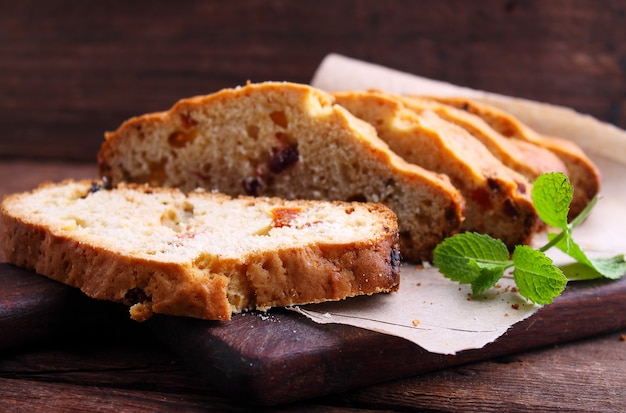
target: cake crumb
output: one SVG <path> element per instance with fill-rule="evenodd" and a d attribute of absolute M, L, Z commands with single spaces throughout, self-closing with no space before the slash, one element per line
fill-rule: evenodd
<path fill-rule="evenodd" d="M 420 320 L 418 319 L 414 319 L 412 322 L 413 326 L 417 327 L 420 323 Z"/>

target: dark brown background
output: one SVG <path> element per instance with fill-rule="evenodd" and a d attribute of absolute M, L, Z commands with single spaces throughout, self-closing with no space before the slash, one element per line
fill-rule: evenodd
<path fill-rule="evenodd" d="M 565 105 L 626 128 L 626 1 L 574 0 L 422 0 L 344 0 L 326 1 L 304 0 L 179 1 L 115 0 L 106 1 L 62 0 L 0 0 L 0 194 L 26 190 L 47 179 L 92 177 L 95 172 L 95 156 L 106 130 L 112 130 L 130 116 L 169 108 L 178 99 L 252 81 L 277 80 L 309 82 L 323 57 L 333 52 L 465 86 Z M 108 314 L 100 323 L 87 313 L 89 325 L 55 339 L 47 337 L 0 356 L 0 411 L 163 411 L 250 411 L 248 407 L 225 397 L 140 327 L 122 325 Z M 626 332 L 623 328 L 613 333 L 411 377 L 267 410 L 284 412 L 431 411 L 479 412 L 624 411 L 626 400 L 624 385 Z M 573 319 L 568 331 L 581 331 L 581 319 Z"/>
<path fill-rule="evenodd" d="M 411 1 L 391 0 L 286 1 L 276 0 L 155 2 L 121 0 L 93 2 L 78 0 L 46 1 L 0 1 L 0 158 L 17 157 L 94 161 L 105 130 L 112 130 L 132 115 L 169 108 L 178 98 L 207 93 L 251 81 L 278 80 L 309 82 L 320 60 L 331 51 L 456 84 L 570 106 L 626 128 L 626 1 L 570 0 L 491 0 L 476 2 L 461 0 Z"/>

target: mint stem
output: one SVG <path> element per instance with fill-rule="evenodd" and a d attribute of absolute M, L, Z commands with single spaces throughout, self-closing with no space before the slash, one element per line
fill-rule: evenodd
<path fill-rule="evenodd" d="M 583 222 L 590 213 L 593 208 L 599 199 L 598 196 L 594 196 L 585 208 L 564 228 L 563 228 L 561 233 L 560 233 L 549 242 L 538 250 L 544 252 L 559 243 L 563 238 L 571 236 L 571 231 Z"/>
<path fill-rule="evenodd" d="M 538 251 L 545 252 L 561 241 L 564 237 L 570 236 L 569 229 L 569 227 L 561 232 L 550 241 L 542 247 L 538 249 L 540 250 Z"/>
<path fill-rule="evenodd" d="M 587 217 L 590 213 L 593 208 L 600 198 L 596 195 L 592 199 L 579 215 L 577 215 L 571 222 L 568 227 L 571 229 L 575 228 L 583 222 Z"/>

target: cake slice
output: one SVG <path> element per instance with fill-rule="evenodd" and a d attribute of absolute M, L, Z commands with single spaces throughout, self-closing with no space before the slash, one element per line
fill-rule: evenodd
<path fill-rule="evenodd" d="M 314 201 L 300 201 L 261 197 L 232 197 L 198 190 L 186 194 L 173 188 L 150 188 L 146 185 L 122 184 L 110 190 L 100 182 L 82 181 L 66 181 L 56 184 L 46 183 L 31 192 L 9 195 L 2 203 L 2 250 L 6 261 L 80 289 L 90 297 L 129 304 L 132 318 L 141 321 L 158 313 L 228 321 L 232 314 L 247 310 L 338 300 L 353 296 L 395 291 L 399 285 L 399 261 L 397 221 L 392 211 L 381 204 Z"/>
<path fill-rule="evenodd" d="M 552 172 L 562 172 L 567 174 L 567 169 L 562 161 L 551 151 L 526 140 L 512 139 L 503 136 L 486 123 L 483 119 L 478 116 L 463 110 L 432 99 L 416 96 L 402 96 L 404 103 L 410 108 L 419 112 L 430 110 L 434 112 L 443 119 L 465 129 L 478 140 L 499 160 L 506 166 L 521 174 L 531 183 L 542 174 Z"/>
<path fill-rule="evenodd" d="M 148 114 L 127 120 L 115 131 L 107 134 L 98 156 L 101 177 L 113 185 L 123 182 L 147 183 L 153 186 L 177 187 L 187 192 L 199 187 L 231 195 L 274 196 L 289 199 L 309 199 L 380 202 L 390 207 L 398 217 L 401 251 L 404 258 L 415 261 L 429 260 L 436 245 L 460 229 L 464 204 L 463 198 L 447 177 L 406 162 L 396 154 L 378 137 L 374 128 L 335 103 L 331 95 L 306 85 L 282 82 L 265 82 L 217 92 L 213 94 L 181 100 L 166 112 Z"/>
<path fill-rule="evenodd" d="M 356 116 L 374 125 L 380 137 L 388 143 L 392 150 L 408 161 L 433 171 L 446 174 L 463 195 L 466 201 L 466 210 L 462 230 L 487 234 L 501 240 L 511 249 L 517 245 L 529 243 L 531 236 L 539 229 L 539 220 L 529 195 L 530 183 L 522 176 L 504 165 L 489 152 L 485 146 L 463 129 L 437 116 L 433 111 L 427 110 L 418 113 L 406 105 L 400 97 L 376 91 L 351 91 L 334 93 L 338 103 Z"/>
<path fill-rule="evenodd" d="M 573 199 L 570 207 L 569 218 L 572 219 L 580 213 L 600 190 L 600 173 L 597 167 L 587 156 L 582 149 L 572 142 L 562 138 L 545 136 L 538 133 L 521 122 L 517 118 L 506 112 L 487 104 L 478 102 L 468 98 L 452 97 L 434 97 L 439 101 L 457 107 L 480 117 L 494 129 L 504 136 L 529 142 L 552 151 L 563 161 L 568 172 L 568 176 L 574 189 Z"/>

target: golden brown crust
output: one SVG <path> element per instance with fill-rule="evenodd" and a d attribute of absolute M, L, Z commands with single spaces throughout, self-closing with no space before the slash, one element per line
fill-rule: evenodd
<path fill-rule="evenodd" d="M 569 178 L 574 188 L 574 198 L 570 206 L 569 218 L 572 219 L 582 211 L 595 195 L 599 193 L 601 182 L 599 170 L 595 165 L 577 145 L 562 138 L 548 137 L 541 135 L 530 128 L 508 113 L 485 103 L 480 103 L 468 98 L 448 97 L 444 98 L 436 97 L 436 100 L 465 110 L 480 117 L 502 135 L 508 138 L 523 140 L 552 151 L 561 159 L 567 169 Z"/>
<path fill-rule="evenodd" d="M 402 254 L 406 259 L 418 261 L 431 259 L 434 247 L 445 238 L 459 231 L 465 200 L 446 177 L 407 163 L 391 151 L 378 137 L 372 126 L 356 118 L 343 108 L 335 104 L 332 96 L 309 86 L 290 83 L 266 82 L 233 89 L 226 89 L 210 95 L 181 100 L 166 112 L 141 116 L 125 122 L 115 132 L 107 133 L 98 158 L 101 176 L 115 184 L 119 182 L 145 182 L 155 186 L 172 186 L 188 191 L 198 187 L 224 192 L 230 195 L 262 195 L 293 199 L 357 200 L 385 203 L 397 214 L 400 227 Z"/>
<path fill-rule="evenodd" d="M 26 268 L 68 285 L 79 288 L 87 295 L 93 298 L 118 302 L 131 306 L 138 303 L 133 295 L 142 294 L 151 297 L 151 304 L 154 312 L 213 319 L 230 319 L 231 306 L 225 299 L 225 279 L 221 277 L 196 283 L 189 276 L 188 269 L 174 263 L 152 262 L 136 257 L 126 257 L 102 247 L 85 243 L 80 239 L 59 235 L 46 226 L 35 224 L 7 209 L 13 199 L 20 194 L 7 197 L 3 203 L 2 216 L 2 248 L 5 259 L 16 266 Z M 39 187 L 44 188 L 51 184 L 47 184 Z"/>
<path fill-rule="evenodd" d="M 398 290 L 399 282 L 396 273 L 390 271 L 393 249 L 393 236 L 377 241 L 368 246 L 318 246 L 300 249 L 287 249 L 262 255 L 248 263 L 247 274 L 254 289 L 257 307 L 263 309 L 278 306 L 287 306 L 302 303 L 313 303 L 331 300 L 337 300 L 358 295 L 394 291 Z M 265 282 L 268 272 L 277 271 L 282 276 L 274 277 L 271 286 Z M 296 273 L 297 277 L 289 276 Z"/>
<path fill-rule="evenodd" d="M 341 243 L 307 242 L 292 247 L 268 248 L 243 259 L 207 257 L 206 264 L 201 264 L 198 259 L 173 262 L 160 259 L 152 259 L 126 251 L 104 246 L 75 232 L 62 230 L 60 225 L 48 223 L 20 210 L 20 206 L 31 194 L 56 186 L 47 182 L 34 192 L 9 196 L 2 202 L 2 250 L 7 261 L 80 289 L 90 297 L 123 303 L 131 307 L 131 316 L 140 321 L 150 317 L 153 312 L 209 319 L 224 320 L 230 319 L 232 313 L 249 308 L 266 308 L 341 299 L 357 295 L 396 291 L 399 283 L 398 231 L 395 216 L 392 211 L 382 205 L 364 204 L 332 203 L 333 206 L 348 213 L 350 208 L 367 208 L 372 220 L 379 221 L 377 232 L 364 239 Z M 141 193 L 176 191 L 161 188 L 155 189 L 130 185 L 124 196 L 141 199 Z M 282 199 L 242 199 L 235 202 L 255 204 L 259 202 L 282 205 Z M 303 208 L 314 206 L 314 201 L 293 201 L 290 206 L 296 205 Z M 195 203 L 198 197 L 214 197 L 210 194 L 192 193 L 186 198 Z M 82 181 L 76 186 L 87 194 L 92 182 Z M 72 185 L 71 180 L 58 185 Z M 244 296 L 237 300 L 234 295 Z M 221 200 L 228 198 L 218 195 Z"/>
<path fill-rule="evenodd" d="M 419 112 L 426 110 L 431 110 L 444 119 L 457 125 L 466 130 L 482 143 L 498 159 L 506 166 L 520 173 L 532 183 L 541 174 L 551 172 L 560 172 L 567 173 L 567 169 L 564 164 L 552 151 L 527 141 L 507 138 L 503 136 L 486 123 L 483 119 L 478 116 L 450 105 L 426 97 L 410 96 L 403 96 L 402 99 L 407 106 Z"/>
<path fill-rule="evenodd" d="M 502 240 L 509 248 L 529 242 L 532 235 L 538 228 L 538 218 L 529 196 L 530 184 L 524 177 L 504 165 L 489 152 L 484 145 L 463 129 L 444 120 L 430 110 L 417 111 L 400 97 L 376 91 L 334 93 L 338 103 L 345 107 L 358 117 L 373 124 L 377 129 L 379 136 L 389 144 L 392 149 L 406 160 L 436 172 L 448 175 L 453 183 L 463 194 L 467 205 L 462 229 L 488 234 Z"/>

